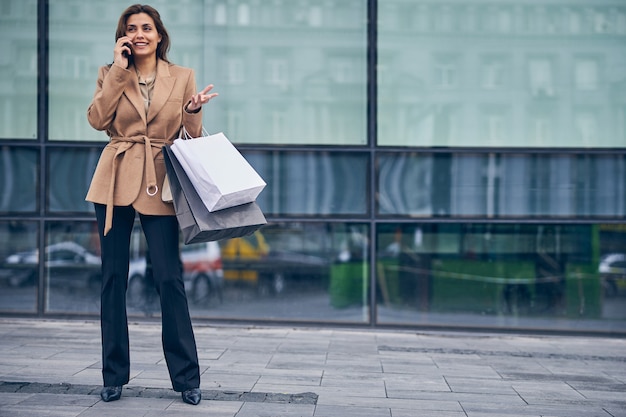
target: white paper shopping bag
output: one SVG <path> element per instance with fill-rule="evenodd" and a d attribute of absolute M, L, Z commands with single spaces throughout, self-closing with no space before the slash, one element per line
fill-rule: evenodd
<path fill-rule="evenodd" d="M 190 139 L 177 138 L 171 146 L 172 151 L 182 166 L 191 182 L 207 208 L 211 212 L 253 202 L 264 188 L 266 184 L 260 176 L 222 132 L 216 134 Z"/>

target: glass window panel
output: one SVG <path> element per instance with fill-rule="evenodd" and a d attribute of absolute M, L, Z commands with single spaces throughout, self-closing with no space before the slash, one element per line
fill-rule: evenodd
<path fill-rule="evenodd" d="M 35 312 L 37 307 L 37 296 L 39 269 L 38 253 L 36 249 L 38 238 L 38 223 L 22 221 L 1 221 L 0 226 L 0 312 Z"/>
<path fill-rule="evenodd" d="M 626 215 L 626 156 L 618 154 L 603 154 L 569 155 L 496 153 L 482 154 L 465 153 L 461 154 L 429 153 L 412 153 L 382 154 L 378 158 L 379 181 L 378 186 L 378 213 L 382 215 L 435 216 L 471 216 L 495 218 L 518 217 L 554 217 L 571 218 L 579 216 L 607 216 L 621 218 Z"/>
<path fill-rule="evenodd" d="M 366 144 L 366 1 L 361 0 L 344 4 L 327 3 L 320 5 L 314 0 L 308 0 L 287 6 L 279 2 L 265 3 L 254 2 L 246 3 L 187 1 L 183 12 L 164 0 L 158 0 L 150 4 L 159 10 L 172 40 L 171 61 L 195 69 L 198 87 L 212 83 L 221 96 L 204 111 L 204 123 L 212 131 L 225 131 L 234 142 L 243 143 L 292 144 Z M 55 140 L 107 140 L 106 135 L 91 128 L 86 119 L 86 110 L 94 93 L 98 67 L 112 61 L 113 38 L 118 17 L 128 4 L 117 0 L 93 8 L 78 0 L 50 3 L 50 27 L 49 138 Z M 89 41 L 77 39 L 75 35 L 81 24 L 90 32 Z"/>
<path fill-rule="evenodd" d="M 192 316 L 200 318 L 300 320 L 336 322 L 365 322 L 369 321 L 368 304 L 369 285 L 368 264 L 368 227 L 362 224 L 324 223 L 293 223 L 271 223 L 249 237 L 181 246 L 181 258 L 186 291 Z M 137 232 L 133 241 L 134 253 L 131 257 L 128 296 L 130 314 L 160 314 L 160 309 L 157 296 L 150 281 L 150 272 L 142 246 L 144 237 Z"/>
<path fill-rule="evenodd" d="M 46 312 L 78 314 L 98 314 L 100 309 L 101 268 L 100 243 L 95 222 L 79 222 L 65 221 L 63 222 L 51 222 L 47 224 L 45 283 L 47 289 Z M 151 277 L 151 268 L 145 239 L 138 219 L 131 235 L 127 299 L 128 314 L 150 315 L 159 311 L 158 300 L 153 281 L 145 277 Z"/>
<path fill-rule="evenodd" d="M 248 319 L 311 320 L 330 322 L 365 322 L 369 321 L 368 308 L 369 277 L 368 272 L 368 227 L 362 224 L 326 223 L 293 223 L 270 224 L 250 237 L 203 244 L 190 245 L 182 248 L 182 256 L 192 315 L 196 317 Z M 222 288 L 214 286 L 215 276 L 224 275 Z"/>
<path fill-rule="evenodd" d="M 333 322 L 369 322 L 369 228 L 363 224 L 335 223 L 290 223 L 270 223 L 253 235 L 245 238 L 181 246 L 181 259 L 186 290 L 192 316 L 205 318 L 248 319 L 313 320 Z M 99 243 L 95 222 L 65 222 L 49 222 L 47 228 L 45 273 L 44 280 L 47 290 L 45 311 L 50 313 L 95 314 L 99 313 L 101 280 Z M 131 238 L 127 301 L 129 315 L 160 315 L 160 306 L 151 276 L 151 263 L 141 228 L 138 222 Z M 28 245 L 29 251 L 36 246 L 34 240 Z"/>
<path fill-rule="evenodd" d="M 82 313 L 99 313 L 100 309 L 101 268 L 100 247 L 96 222 L 59 221 L 46 224 L 46 237 L 44 275 L 44 281 L 47 291 L 45 306 L 45 312 Z"/>
<path fill-rule="evenodd" d="M 38 198 L 37 193 L 39 166 L 38 162 L 39 152 L 34 149 L 18 147 L 4 146 L 0 146 L 0 212 L 8 213 L 13 212 L 33 212 L 37 210 L 37 206 Z"/>
<path fill-rule="evenodd" d="M 626 57 L 621 52 L 621 43 L 614 40 L 623 36 L 624 5 L 609 10 L 592 0 L 585 0 L 574 4 L 554 4 L 549 7 L 527 7 L 516 1 L 495 5 L 484 5 L 473 2 L 457 2 L 441 5 L 436 2 L 378 2 L 378 93 L 377 108 L 378 146 L 518 147 L 575 147 L 624 148 L 622 118 L 615 116 L 624 105 L 624 88 L 626 77 L 621 69 L 626 65 Z M 572 110 L 592 103 L 593 111 Z M 548 108 L 545 120 L 537 120 L 537 115 L 545 114 Z"/>
<path fill-rule="evenodd" d="M 0 138 L 22 139 L 32 139 L 37 137 L 37 76 L 38 72 L 37 49 L 37 0 L 3 0 L 0 5 L 0 61 Z"/>
<path fill-rule="evenodd" d="M 340 152 L 333 153 L 325 152 L 259 152 L 243 151 L 244 156 L 266 181 L 267 185 L 257 200 L 266 215 L 363 215 L 367 213 L 367 175 L 368 163 L 367 154 Z"/>
<path fill-rule="evenodd" d="M 84 212 L 93 213 L 93 204 L 85 201 L 87 191 L 101 152 L 101 148 L 49 148 L 48 158 L 48 210 L 55 213 L 62 212 Z"/>
<path fill-rule="evenodd" d="M 110 64 L 113 60 L 114 35 L 120 14 L 131 4 L 125 1 L 113 0 L 96 6 L 79 0 L 68 0 L 61 2 L 51 2 L 49 6 L 49 139 L 56 140 L 106 141 L 108 139 L 105 133 L 94 130 L 88 123 L 86 114 L 95 90 L 99 66 Z M 200 0 L 186 2 L 184 7 L 174 7 L 166 0 L 157 0 L 149 3 L 159 11 L 170 36 L 173 47 L 168 55 L 172 62 L 195 69 L 197 84 L 213 82 L 205 79 L 202 64 L 203 57 L 202 48 L 204 5 Z M 76 36 L 77 30 L 90 33 L 89 39 Z"/>
<path fill-rule="evenodd" d="M 377 323 L 396 324 L 536 329 L 572 329 L 592 331 L 624 331 L 626 327 L 626 229 L 621 225 L 485 224 L 474 223 L 452 224 L 380 224 L 377 229 Z"/>

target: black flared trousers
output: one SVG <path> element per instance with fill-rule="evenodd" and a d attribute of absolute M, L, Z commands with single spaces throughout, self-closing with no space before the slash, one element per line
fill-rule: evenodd
<path fill-rule="evenodd" d="M 155 216 L 138 214 L 146 238 L 153 266 L 154 281 L 160 298 L 162 321 L 162 346 L 174 391 L 180 392 L 200 386 L 199 366 L 196 345 L 185 292 L 179 253 L 179 234 L 176 216 Z M 102 369 L 104 386 L 120 386 L 129 383 L 130 368 L 129 337 L 126 304 L 126 293 L 128 281 L 131 236 L 136 212 L 132 206 L 114 206 L 113 227 L 106 236 L 103 235 L 106 207 L 101 204 L 94 204 L 101 244 L 102 262 L 101 316 L 102 356 Z"/>

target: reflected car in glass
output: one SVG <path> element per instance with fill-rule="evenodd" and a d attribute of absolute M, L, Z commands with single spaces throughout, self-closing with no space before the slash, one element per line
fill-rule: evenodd
<path fill-rule="evenodd" d="M 601 257 L 598 270 L 601 276 L 603 288 L 606 296 L 610 297 L 619 295 L 620 289 L 626 287 L 626 254 L 620 253 L 611 253 Z"/>
<path fill-rule="evenodd" d="M 72 241 L 64 241 L 47 246 L 45 250 L 45 270 L 48 276 L 48 286 L 72 289 L 88 289 L 99 288 L 101 281 L 101 261 L 99 256 L 90 252 L 82 246 Z M 34 285 L 36 280 L 39 261 L 39 253 L 37 249 L 20 252 L 8 256 L 5 260 L 0 271 L 0 279 L 12 286 Z"/>
<path fill-rule="evenodd" d="M 324 286 L 328 278 L 332 256 L 328 248 L 321 246 L 305 233 L 299 230 L 277 229 L 270 229 L 263 233 L 258 231 L 249 236 L 227 240 L 222 245 L 222 256 L 226 283 L 230 285 L 242 285 L 253 286 L 260 295 L 278 295 L 297 285 L 305 285 Z"/>
<path fill-rule="evenodd" d="M 181 260 L 183 264 L 183 276 L 186 292 L 190 302 L 199 306 L 206 306 L 215 299 L 221 302 L 224 279 L 220 249 L 217 242 L 208 242 L 191 245 L 182 245 L 181 250 Z M 150 277 L 146 278 L 150 273 L 145 256 L 130 260 L 129 271 L 128 298 L 132 306 L 142 306 L 152 294 L 154 284 Z"/>

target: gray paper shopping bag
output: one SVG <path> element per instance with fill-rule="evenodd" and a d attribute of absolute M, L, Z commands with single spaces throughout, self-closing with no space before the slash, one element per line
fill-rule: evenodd
<path fill-rule="evenodd" d="M 195 189 L 187 177 L 183 169 L 169 147 L 165 145 L 163 152 L 167 172 L 170 184 L 175 211 L 185 244 L 213 241 L 246 236 L 251 234 L 267 223 L 266 219 L 256 202 L 252 202 L 213 212 L 209 212 Z"/>

